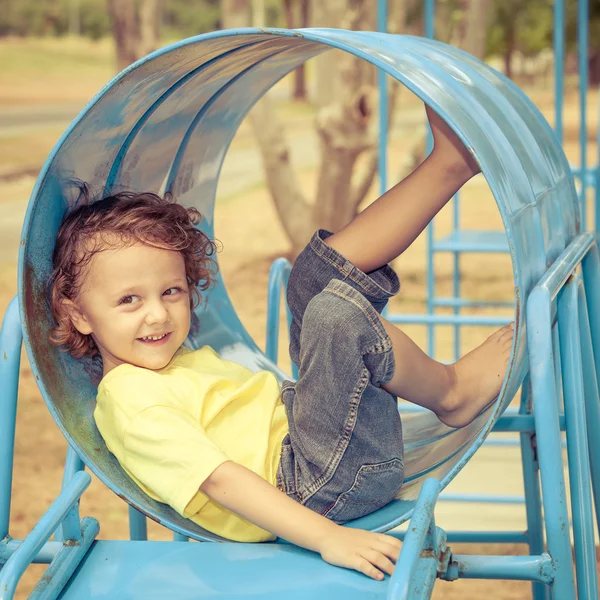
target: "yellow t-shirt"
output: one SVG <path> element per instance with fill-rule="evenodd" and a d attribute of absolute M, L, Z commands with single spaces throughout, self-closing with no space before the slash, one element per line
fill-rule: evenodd
<path fill-rule="evenodd" d="M 180 514 L 210 531 L 227 538 L 240 541 L 262 541 L 275 539 L 272 535 L 224 508 L 199 491 L 199 487 L 218 466 L 229 459 L 248 468 L 271 483 L 275 484 L 282 440 L 289 430 L 278 382 L 273 374 L 267 371 L 255 373 L 240 365 L 220 358 L 210 347 L 206 346 L 196 351 L 180 350 L 165 368 L 154 371 L 126 364 L 116 367 L 103 378 L 98 388 L 97 403 L 94 415 L 97 426 L 109 449 L 116 457 L 123 468 L 150 497 L 170 505 Z"/>

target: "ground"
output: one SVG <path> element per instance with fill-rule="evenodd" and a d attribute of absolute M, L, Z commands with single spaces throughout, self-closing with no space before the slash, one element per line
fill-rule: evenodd
<path fill-rule="evenodd" d="M 95 46 L 76 40 L 67 40 L 62 46 L 44 41 L 14 41 L 0 42 L 0 194 L 0 315 L 16 292 L 16 262 L 21 222 L 37 170 L 73 115 L 111 75 L 111 50 L 108 41 Z M 243 124 L 234 142 L 223 171 L 216 217 L 216 233 L 224 248 L 219 260 L 227 287 L 242 321 L 252 336 L 264 347 L 267 279 L 271 261 L 290 251 L 258 169 L 245 167 L 249 160 L 257 160 L 250 128 Z M 26 535 L 60 491 L 66 444 L 49 414 L 35 384 L 25 355 L 23 355 L 20 379 L 10 535 L 19 539 Z M 450 488 L 449 492 L 523 494 L 516 448 L 483 448 Z M 524 529 L 524 508 L 519 505 L 475 505 L 441 502 L 436 513 L 438 525 L 448 529 Z M 511 264 L 507 256 L 466 256 L 461 263 L 461 284 L 464 296 L 483 299 L 512 299 L 513 287 Z M 81 501 L 81 514 L 94 516 L 101 522 L 101 539 L 127 539 L 127 506 L 95 479 Z M 402 290 L 393 307 L 396 311 L 423 312 L 425 293 L 425 249 L 423 237 L 395 265 L 402 280 Z M 462 581 L 451 584 L 439 582 L 433 598 L 449 600 L 488 596 L 499 600 L 530 598 L 530 583 L 519 582 Z M 463 228 L 502 228 L 498 212 L 482 177 L 469 184 L 461 203 Z M 310 134 L 311 112 L 304 107 L 282 102 L 280 107 L 288 128 L 300 142 L 294 146 L 293 155 L 301 160 L 304 189 L 313 190 L 316 178 L 314 164 L 300 159 L 314 142 Z M 577 95 L 569 90 L 565 113 L 566 150 L 571 161 L 578 162 Z M 414 130 L 409 119 L 399 126 L 390 150 L 391 174 L 399 162 Z M 474 546 L 457 545 L 452 547 L 456 553 L 525 554 L 526 547 L 499 545 Z M 441 294 L 450 295 L 452 283 L 451 257 L 436 258 L 436 284 Z M 436 348 L 440 359 L 452 358 L 452 327 L 440 328 Z M 490 333 L 484 328 L 467 328 L 462 335 L 462 352 L 469 350 Z M 45 568 L 35 565 L 25 574 L 17 598 L 25 598 Z M 551 121 L 552 94 L 546 88 L 528 90 Z M 452 211 L 445 210 L 438 220 L 436 236 L 448 230 Z M 170 532 L 153 523 L 149 527 L 151 539 L 170 539 Z M 421 346 L 425 343 L 424 327 L 412 326 L 405 329 Z M 406 95 L 403 99 L 401 114 L 418 111 L 419 104 Z M 588 105 L 591 122 L 595 117 L 596 96 L 592 91 Z M 279 354 L 286 357 L 285 339 L 282 335 Z M 596 160 L 593 147 L 589 162 Z M 280 360 L 286 369 L 290 361 Z"/>

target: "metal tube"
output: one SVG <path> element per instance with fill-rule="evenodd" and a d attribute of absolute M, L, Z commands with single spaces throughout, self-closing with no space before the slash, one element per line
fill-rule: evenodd
<path fill-rule="evenodd" d="M 267 324 L 266 347 L 265 353 L 268 358 L 275 363 L 277 363 L 278 357 L 279 326 L 281 294 L 285 287 L 291 271 L 291 264 L 286 258 L 278 258 L 272 263 L 269 275 L 268 286 L 267 309 Z"/>
<path fill-rule="evenodd" d="M 32 560 L 31 564 L 49 564 L 54 558 L 63 546 L 63 543 L 58 541 L 50 541 L 45 543 Z M 0 563 L 6 562 L 11 555 L 19 548 L 23 540 L 11 539 L 0 549 Z"/>
<path fill-rule="evenodd" d="M 561 146 L 563 143 L 563 112 L 564 90 L 564 66 L 565 44 L 565 11 L 564 0 L 554 0 L 553 47 L 554 45 L 554 67 L 555 79 L 554 83 L 555 93 L 555 129 L 556 135 Z"/>
<path fill-rule="evenodd" d="M 544 550 L 543 527 L 543 520 L 541 508 L 541 498 L 539 478 L 539 465 L 537 459 L 537 453 L 534 447 L 534 435 L 530 432 L 524 432 L 520 434 L 521 455 L 525 495 L 528 543 L 530 555 L 541 555 Z M 531 414 L 532 409 L 530 379 L 528 374 L 522 385 L 520 412 L 526 414 Z M 533 600 L 548 600 L 549 589 L 538 582 L 532 582 L 532 594 Z"/>
<path fill-rule="evenodd" d="M 387 190 L 387 149 L 388 127 L 388 107 L 387 84 L 387 78 L 386 73 L 379 68 L 378 73 L 379 105 L 379 125 L 378 140 L 379 144 L 378 163 L 380 190 L 380 195 L 383 195 Z M 379 32 L 387 32 L 387 0 L 377 0 L 377 28 Z"/>
<path fill-rule="evenodd" d="M 587 107 L 588 75 L 588 57 L 587 55 L 589 43 L 589 13 L 588 0 L 578 0 L 577 5 L 578 58 L 579 74 L 580 133 L 580 169 L 582 225 L 583 230 L 587 230 L 587 202 L 586 198 L 587 184 L 587 117 L 586 113 Z"/>
<path fill-rule="evenodd" d="M 438 297 L 434 299 L 434 306 L 462 307 L 469 307 L 484 308 L 495 307 L 510 308 L 514 309 L 516 303 L 505 301 L 496 301 L 474 300 L 463 299 L 459 297 Z"/>
<path fill-rule="evenodd" d="M 569 470 L 575 551 L 577 587 L 581 598 L 598 598 L 598 584 L 596 570 L 596 557 L 593 526 L 589 455 L 584 394 L 582 361 L 579 328 L 578 289 L 581 284 L 580 276 L 574 276 L 566 285 L 558 299 L 560 348 L 563 371 L 563 379 Z"/>
<path fill-rule="evenodd" d="M 10 512 L 16 415 L 22 339 L 22 333 L 17 300 L 16 296 L 9 304 L 4 317 L 0 334 L 0 419 L 3 424 L 3 431 L 0 437 L 0 541 L 8 535 L 10 516 Z"/>
<path fill-rule="evenodd" d="M 600 253 L 597 245 L 594 245 L 583 259 L 582 264 L 586 302 L 588 307 L 592 307 L 588 314 L 592 346 L 594 350 L 594 358 L 597 381 L 600 383 L 600 311 L 593 308 L 600 306 Z"/>
<path fill-rule="evenodd" d="M 129 526 L 130 540 L 143 541 L 147 540 L 147 521 L 145 516 L 132 506 L 128 506 Z"/>
<path fill-rule="evenodd" d="M 425 314 L 391 314 L 387 317 L 390 322 L 395 323 L 422 324 L 432 325 L 436 324 L 443 325 L 469 325 L 492 326 L 496 327 L 508 324 L 513 320 L 513 317 L 480 316 L 462 315 L 447 315 Z"/>
<path fill-rule="evenodd" d="M 579 318 L 581 341 L 582 364 L 584 376 L 584 384 L 586 408 L 587 434 L 589 451 L 592 487 L 595 501 L 596 519 L 597 527 L 600 527 L 600 437 L 598 433 L 600 429 L 600 401 L 599 384 L 593 360 L 595 354 L 600 353 L 599 347 L 594 354 L 590 330 L 587 304 L 583 287 L 578 286 Z"/>
<path fill-rule="evenodd" d="M 402 549 L 388 589 L 387 597 L 400 600 L 409 598 L 408 594 L 428 532 L 435 527 L 432 519 L 436 501 L 440 490 L 440 484 L 438 480 L 430 478 L 424 482 L 411 518 L 409 528 L 404 540 Z"/>
<path fill-rule="evenodd" d="M 526 499 L 522 496 L 509 496 L 497 495 L 475 494 L 458 494 L 442 493 L 439 497 L 440 501 L 454 502 L 477 503 L 521 504 L 523 504 Z"/>
<path fill-rule="evenodd" d="M 527 303 L 527 328 L 532 396 L 536 409 L 534 413 L 543 496 L 544 512 L 549 552 L 555 562 L 556 574 L 554 589 L 557 598 L 576 598 L 575 585 L 572 561 L 565 485 L 563 469 L 556 468 L 562 461 L 559 416 L 553 368 L 551 298 L 550 290 L 538 285 L 530 294 Z"/>
<path fill-rule="evenodd" d="M 67 487 L 51 505 L 29 534 L 20 545 L 0 571 L 0 600 L 7 600 L 12 597 L 18 581 L 27 567 L 42 548 L 59 524 L 78 502 L 82 494 L 91 482 L 91 476 L 83 471 L 75 475 Z"/>
<path fill-rule="evenodd" d="M 451 566 L 456 565 L 458 578 L 481 579 L 496 579 L 515 580 L 536 581 L 548 584 L 552 583 L 554 576 L 551 557 L 545 553 L 539 556 L 489 556 L 453 555 Z M 557 595 L 556 598 L 564 598 Z M 568 598 L 575 598 L 574 595 Z"/>
<path fill-rule="evenodd" d="M 434 245 L 434 221 L 431 221 L 427 228 L 427 315 L 430 319 L 421 323 L 428 325 L 427 349 L 429 356 L 435 357 L 435 332 L 434 325 L 436 322 L 433 317 L 434 309 L 433 300 L 435 296 L 435 283 L 434 260 L 433 243 Z M 424 18 L 425 24 L 425 36 L 432 39 L 435 39 L 435 0 L 425 0 L 425 4 L 424 8 L 425 12 Z M 428 155 L 433 147 L 433 140 L 431 131 L 428 129 L 426 146 Z"/>

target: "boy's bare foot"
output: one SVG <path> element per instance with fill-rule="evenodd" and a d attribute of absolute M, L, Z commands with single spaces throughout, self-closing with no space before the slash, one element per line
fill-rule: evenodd
<path fill-rule="evenodd" d="M 448 370 L 451 381 L 451 386 L 446 396 L 441 399 L 439 407 L 435 412 L 439 419 L 448 426 L 457 428 L 466 426 L 476 418 L 499 394 L 507 368 L 514 332 L 514 323 L 510 323 L 493 334 L 481 345 L 452 365 L 448 365 Z"/>
<path fill-rule="evenodd" d="M 479 166 L 464 145 L 452 130 L 434 110 L 426 105 L 426 113 L 432 131 L 434 142 L 434 152 L 438 159 L 449 172 L 458 176 L 466 181 L 481 171 Z"/>

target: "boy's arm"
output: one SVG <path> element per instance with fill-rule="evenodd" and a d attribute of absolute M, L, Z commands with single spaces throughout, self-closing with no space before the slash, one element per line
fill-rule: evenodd
<path fill-rule="evenodd" d="M 296 502 L 249 469 L 231 461 L 227 461 L 219 466 L 200 486 L 200 490 L 217 503 L 277 536 L 303 547 L 319 553 L 325 561 L 335 565 L 354 569 L 376 579 L 383 579 L 382 571 L 391 575 L 400 550 L 400 542 L 391 536 L 342 527 Z"/>

